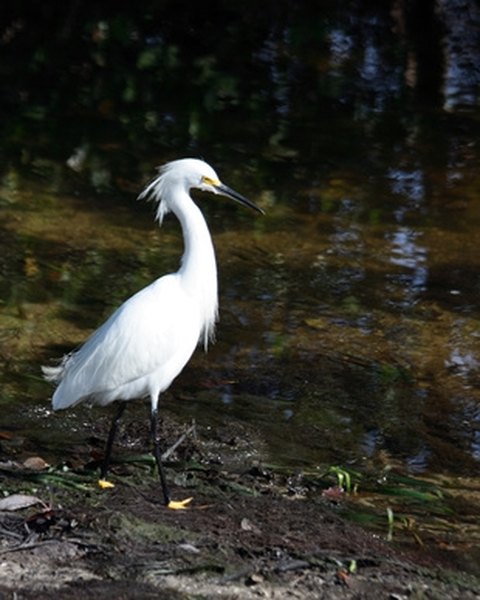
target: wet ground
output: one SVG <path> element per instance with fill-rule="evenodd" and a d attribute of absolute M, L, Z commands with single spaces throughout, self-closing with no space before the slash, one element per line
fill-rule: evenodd
<path fill-rule="evenodd" d="M 114 469 L 115 488 L 107 491 L 94 488 L 94 471 L 84 471 L 85 448 L 70 460 L 77 463 L 72 471 L 26 470 L 20 466 L 0 464 L 3 474 L 9 469 L 11 491 L 16 487 L 15 480 L 31 478 L 35 497 L 46 504 L 0 511 L 1 542 L 0 553 L 2 574 L 0 597 L 33 598 L 131 598 L 348 598 L 478 598 L 480 580 L 459 570 L 454 555 L 439 547 L 434 555 L 388 543 L 386 531 L 374 534 L 346 520 L 341 514 L 349 496 L 333 483 L 321 493 L 299 474 L 286 476 L 248 459 L 249 449 L 259 447 L 252 430 L 232 426 L 211 431 L 207 441 L 191 429 L 168 463 L 173 497 L 194 496 L 190 510 L 170 511 L 160 503 L 159 488 L 148 465 L 140 460 L 117 448 L 119 462 Z M 164 435 L 173 443 L 180 427 L 168 419 Z M 135 448 L 139 439 L 129 439 L 133 427 L 127 426 L 121 441 Z M 98 439 L 91 438 L 90 453 L 95 456 Z M 56 485 L 46 483 L 49 476 L 57 476 Z"/>

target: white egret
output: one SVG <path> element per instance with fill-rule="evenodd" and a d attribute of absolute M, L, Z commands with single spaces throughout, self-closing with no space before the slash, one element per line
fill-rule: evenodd
<path fill-rule="evenodd" d="M 176 273 L 163 276 L 135 294 L 117 309 L 104 324 L 100 326 L 79 349 L 64 357 L 58 366 L 42 367 L 45 378 L 58 384 L 52 400 L 54 410 L 65 409 L 83 402 L 104 406 L 115 401 L 120 401 L 118 409 L 113 418 L 106 446 L 99 484 L 103 487 L 112 486 L 106 480 L 112 447 L 119 420 L 125 410 L 126 402 L 136 398 L 149 397 L 151 402 L 151 420 L 150 424 L 154 455 L 158 468 L 165 504 L 173 509 L 184 508 L 192 498 L 176 502 L 171 500 L 162 466 L 157 431 L 157 415 L 160 394 L 167 389 L 189 360 L 197 344 L 202 341 L 205 349 L 214 332 L 218 306 L 216 261 L 211 237 L 203 215 L 188 193 L 192 188 L 223 195 L 263 213 L 259 207 L 222 183 L 213 169 L 201 160 L 187 158 L 170 162 L 160 169 L 159 174 L 142 192 L 138 198 L 151 198 L 158 203 L 157 218 L 160 225 L 167 212 L 173 212 L 181 223 L 184 240 L 184 251 L 180 268 Z"/>

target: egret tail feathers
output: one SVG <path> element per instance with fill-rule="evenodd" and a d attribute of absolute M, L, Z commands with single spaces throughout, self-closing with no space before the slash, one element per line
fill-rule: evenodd
<path fill-rule="evenodd" d="M 61 380 L 63 371 L 63 365 L 58 365 L 56 366 L 42 366 L 41 368 L 43 375 L 44 379 L 50 382 L 56 383 Z"/>
<path fill-rule="evenodd" d="M 67 364 L 73 353 L 71 353 L 64 356 L 59 364 L 52 366 L 42 366 L 41 368 L 44 378 L 48 381 L 58 385 L 58 386 L 53 395 L 52 400 L 53 409 L 56 410 L 71 406 L 79 401 L 78 396 L 71 397 L 66 393 L 62 382 L 65 376 Z"/>

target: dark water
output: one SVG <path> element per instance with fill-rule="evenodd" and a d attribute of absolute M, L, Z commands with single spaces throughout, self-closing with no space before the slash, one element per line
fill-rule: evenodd
<path fill-rule="evenodd" d="M 208 425 L 232 417 L 256 426 L 265 442 L 263 460 L 292 467 L 316 468 L 336 463 L 361 469 L 390 465 L 402 472 L 438 482 L 470 502 L 466 520 L 477 510 L 480 460 L 480 383 L 479 122 L 480 10 L 475 2 L 425 2 L 419 7 L 388 2 L 372 9 L 357 1 L 340 8 L 333 2 L 313 11 L 297 3 L 268 5 L 259 17 L 254 6 L 236 7 L 224 2 L 210 12 L 145 2 L 140 8 L 124 14 L 114 5 L 94 8 L 72 3 L 51 15 L 46 7 L 4 12 L 1 32 L 1 94 L 0 333 L 2 430 L 14 432 L 18 444 L 63 458 L 72 440 L 82 442 L 91 427 L 91 413 L 81 409 L 51 417 L 48 399 L 51 390 L 39 378 L 39 365 L 80 343 L 121 301 L 162 273 L 176 268 L 182 245 L 177 224 L 171 218 L 159 233 L 152 222 L 152 208 L 134 200 L 159 163 L 184 155 L 201 156 L 213 164 L 224 181 L 261 205 L 268 214 L 263 219 L 213 198 L 198 196 L 214 235 L 220 270 L 221 319 L 217 343 L 205 357 L 198 353 L 167 397 L 167 409 Z"/>

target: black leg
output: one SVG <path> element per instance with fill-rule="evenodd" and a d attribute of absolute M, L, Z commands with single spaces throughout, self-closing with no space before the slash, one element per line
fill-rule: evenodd
<path fill-rule="evenodd" d="M 170 496 L 167 485 L 164 471 L 161 460 L 161 452 L 158 441 L 158 411 L 155 407 L 155 409 L 151 411 L 151 434 L 153 446 L 153 453 L 158 469 L 165 505 L 169 507 L 170 501 Z"/>
<path fill-rule="evenodd" d="M 127 403 L 122 401 L 118 405 L 117 411 L 114 415 L 112 420 L 110 429 L 105 449 L 104 460 L 101 467 L 101 480 L 105 480 L 107 475 L 108 469 L 110 462 L 111 453 L 115 436 L 118 428 L 118 424 L 126 408 Z"/>

